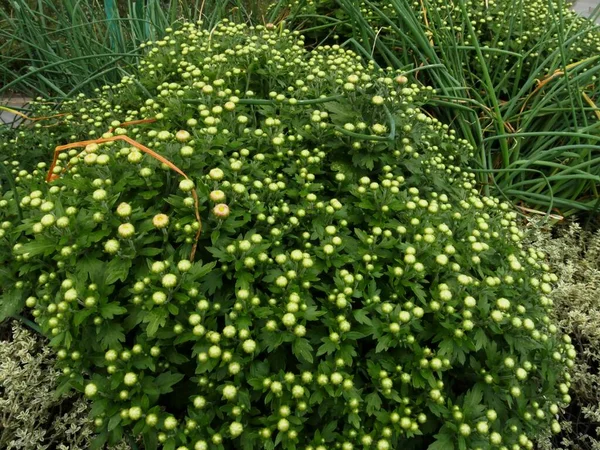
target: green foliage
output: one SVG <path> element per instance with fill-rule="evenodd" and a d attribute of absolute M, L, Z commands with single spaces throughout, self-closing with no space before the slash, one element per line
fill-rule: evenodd
<path fill-rule="evenodd" d="M 127 430 L 143 438 L 146 449 L 306 449 L 339 444 L 344 449 L 373 445 L 380 449 L 465 449 L 520 445 L 530 448 L 540 429 L 560 430 L 554 414 L 567 401 L 574 347 L 549 319 L 551 283 L 556 281 L 539 252 L 524 250 L 514 210 L 496 198 L 478 195 L 469 162 L 475 149 L 423 109 L 435 92 L 396 72 L 363 65 L 358 54 L 333 45 L 306 51 L 302 36 L 274 26 L 250 28 L 225 22 L 209 32 L 188 24 L 147 47 L 138 78 L 126 77 L 93 99 L 79 98 L 60 107 L 76 139 L 127 136 L 166 159 L 160 161 L 126 141 L 94 142 L 62 153 L 50 184 L 43 181 L 47 165 L 28 170 L 13 166 L 16 188 L 5 190 L 0 205 L 3 224 L 0 239 L 10 247 L 5 265 L 19 274 L 21 295 L 57 353 L 63 389 L 76 388 L 91 397 L 99 435 L 94 448 L 119 441 Z M 187 179 L 164 161 L 189 175 Z"/>
<path fill-rule="evenodd" d="M 3 449 L 42 450 L 50 448 L 61 450 L 87 450 L 91 444 L 94 434 L 93 424 L 88 415 L 90 409 L 89 402 L 72 394 L 57 396 L 54 391 L 58 383 L 59 371 L 53 367 L 55 358 L 50 349 L 44 346 L 41 337 L 32 334 L 17 323 L 4 323 L 0 330 L 3 335 L 0 345 L 0 389 L 2 393 L 0 397 L 0 445 Z M 125 450 L 131 448 L 122 442 L 112 450 Z"/>
<path fill-rule="evenodd" d="M 164 35 L 165 29 L 183 18 L 194 21 L 201 20 L 208 29 L 223 18 L 228 17 L 242 21 L 261 17 L 265 2 L 261 0 L 129 0 L 125 1 L 107 0 L 102 1 L 52 0 L 11 0 L 0 4 L 0 95 L 13 91 L 34 96 L 40 95 L 63 99 L 70 98 L 79 92 L 92 93 L 95 88 L 115 83 L 126 73 L 135 74 L 140 54 L 139 45 L 149 40 L 155 40 Z"/>
<path fill-rule="evenodd" d="M 282 17 L 302 28 L 315 40 L 336 40 L 385 66 L 414 71 L 424 83 L 432 85 L 438 92 L 429 106 L 429 111 L 443 122 L 453 125 L 461 137 L 466 139 L 476 148 L 480 183 L 514 201 L 544 210 L 558 209 L 562 215 L 595 210 L 597 206 L 600 165 L 596 153 L 599 147 L 600 114 L 596 105 L 600 92 L 598 81 L 600 36 L 597 26 L 568 9 L 568 4 L 560 0 L 492 0 L 488 1 L 448 0 L 404 0 L 364 1 L 340 0 L 327 2 L 307 1 L 277 1 L 272 9 L 273 17 Z"/>

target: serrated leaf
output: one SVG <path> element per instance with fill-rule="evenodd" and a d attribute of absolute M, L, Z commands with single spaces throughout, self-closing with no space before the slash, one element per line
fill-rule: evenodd
<path fill-rule="evenodd" d="M 80 272 L 85 274 L 87 279 L 94 283 L 99 283 L 102 281 L 104 266 L 103 262 L 97 258 L 87 255 L 86 255 L 77 261 L 77 267 Z"/>
<path fill-rule="evenodd" d="M 323 393 L 321 390 L 317 390 L 312 393 L 310 399 L 310 403 L 311 405 L 320 404 L 322 403 L 324 396 L 323 398 Z"/>
<path fill-rule="evenodd" d="M 367 414 L 372 415 L 376 413 L 376 412 L 380 410 L 382 403 L 380 396 L 375 392 L 372 393 L 366 396 L 365 401 L 366 399 L 366 410 Z"/>
<path fill-rule="evenodd" d="M 476 351 L 480 350 L 486 346 L 489 341 L 485 332 L 482 328 L 478 328 L 474 336 L 474 342 Z"/>
<path fill-rule="evenodd" d="M 337 428 L 338 422 L 337 420 L 333 420 L 328 423 L 327 424 L 321 431 L 322 438 L 326 441 L 332 441 L 334 438 L 334 432 Z"/>
<path fill-rule="evenodd" d="M 172 387 L 184 378 L 184 375 L 179 373 L 165 372 L 156 377 L 154 383 L 159 390 L 159 392 L 163 394 L 167 393 L 172 392 Z"/>
<path fill-rule="evenodd" d="M 482 404 L 483 394 L 483 390 L 482 385 L 476 384 L 465 396 L 463 400 L 463 408 L 466 417 L 471 418 L 475 418 L 482 414 L 486 407 L 486 406 Z"/>
<path fill-rule="evenodd" d="M 263 382 L 263 378 L 261 377 L 249 377 L 247 381 L 249 385 L 255 389 L 256 390 L 260 390 L 264 387 Z"/>
<path fill-rule="evenodd" d="M 244 437 L 244 439 L 241 439 L 242 449 L 243 450 L 253 450 L 255 446 L 255 443 L 256 439 L 251 435 L 248 437 Z"/>
<path fill-rule="evenodd" d="M 101 343 L 105 348 L 109 348 L 114 346 L 119 343 L 125 341 L 125 337 L 122 326 L 115 323 L 111 323 L 109 327 L 104 327 L 100 337 Z"/>
<path fill-rule="evenodd" d="M 110 303 L 103 305 L 100 309 L 100 313 L 104 319 L 112 319 L 114 316 L 123 314 L 127 312 L 127 309 L 121 306 L 116 303 Z"/>
<path fill-rule="evenodd" d="M 377 353 L 384 351 L 386 351 L 390 346 L 393 341 L 393 338 L 389 335 L 384 335 L 378 339 L 378 342 L 375 351 Z"/>
<path fill-rule="evenodd" d="M 90 416 L 93 417 L 97 417 L 101 415 L 101 414 L 105 412 L 108 406 L 108 399 L 103 398 L 101 399 L 97 399 L 92 402 L 92 405 L 90 411 Z"/>
<path fill-rule="evenodd" d="M 282 344 L 284 338 L 283 333 L 275 333 L 267 332 L 262 335 L 263 337 L 262 342 L 265 346 L 268 353 L 270 353 Z"/>
<path fill-rule="evenodd" d="M 61 398 L 64 395 L 72 388 L 72 381 L 73 380 L 69 379 L 60 383 L 54 391 L 53 396 L 57 399 Z"/>
<path fill-rule="evenodd" d="M 208 274 L 214 269 L 216 265 L 216 260 L 208 264 L 203 265 L 201 261 L 198 261 L 193 264 L 191 269 L 187 273 L 191 279 L 196 280 L 200 279 Z"/>
<path fill-rule="evenodd" d="M 358 309 L 353 312 L 354 317 L 356 321 L 364 325 L 371 325 L 372 323 L 371 319 L 368 317 L 367 312 L 363 309 Z"/>
<path fill-rule="evenodd" d="M 454 450 L 455 446 L 452 436 L 446 433 L 439 433 L 435 435 L 436 441 L 429 446 L 427 450 Z"/>
<path fill-rule="evenodd" d="M 132 264 L 132 260 L 128 259 L 118 258 L 113 258 L 105 267 L 105 280 L 104 282 L 108 285 L 115 283 L 118 280 L 125 281 L 127 277 Z"/>
<path fill-rule="evenodd" d="M 324 354 L 328 354 L 328 355 L 336 351 L 338 349 L 337 348 L 336 344 L 332 342 L 329 338 L 324 338 L 323 341 L 324 342 L 319 348 L 317 352 L 317 356 L 320 356 Z"/>
<path fill-rule="evenodd" d="M 365 336 L 362 332 L 356 331 L 351 331 L 344 334 L 344 338 L 347 339 L 354 340 L 358 340 L 364 338 Z"/>
<path fill-rule="evenodd" d="M 17 313 L 21 311 L 24 305 L 24 297 L 22 289 L 13 289 L 8 290 L 1 295 L 0 296 L 0 322 Z"/>
<path fill-rule="evenodd" d="M 223 286 L 223 277 L 222 272 L 218 271 L 212 271 L 206 275 L 203 280 L 203 284 L 207 291 L 207 295 L 213 295 L 217 290 Z"/>
<path fill-rule="evenodd" d="M 310 306 L 304 311 L 303 312 L 303 317 L 304 319 L 309 321 L 313 321 L 326 314 L 324 311 L 318 311 L 317 307 L 315 306 Z"/>
<path fill-rule="evenodd" d="M 143 322 L 148 323 L 146 330 L 146 334 L 150 337 L 154 336 L 158 330 L 166 324 L 166 320 L 168 316 L 168 311 L 161 308 L 158 308 L 151 311 L 144 317 Z"/>
<path fill-rule="evenodd" d="M 181 354 L 176 352 L 170 352 L 167 357 L 168 361 L 173 364 L 178 365 L 183 364 L 189 361 L 189 358 L 184 355 Z M 193 341 L 193 338 L 188 339 Z"/>
<path fill-rule="evenodd" d="M 292 352 L 299 360 L 311 363 L 313 362 L 313 349 L 307 339 L 303 338 L 298 338 L 293 341 L 292 347 Z"/>

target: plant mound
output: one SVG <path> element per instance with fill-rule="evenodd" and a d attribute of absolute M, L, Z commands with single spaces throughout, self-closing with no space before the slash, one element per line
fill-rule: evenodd
<path fill-rule="evenodd" d="M 98 443 L 118 441 L 125 432 L 144 437 L 145 448 L 186 449 L 442 449 L 533 448 L 532 438 L 544 427 L 559 431 L 555 416 L 567 396 L 574 350 L 548 318 L 552 275 L 539 252 L 523 250 L 515 212 L 497 199 L 478 195 L 467 164 L 473 149 L 421 109 L 432 89 L 417 86 L 401 74 L 364 66 L 356 54 L 332 45 L 306 52 L 301 35 L 285 30 L 225 23 L 208 32 L 189 24 L 148 46 L 141 76 L 106 88 L 95 104 L 113 120 L 102 140 L 64 151 L 46 184 L 43 168 L 17 172 L 16 188 L 5 190 L 1 204 L 3 242 L 12 244 L 4 265 L 19 278 L 3 283 L 4 295 L 22 296 L 57 351 L 65 388 L 74 387 L 94 399 L 92 411 L 99 434 Z M 101 120 L 87 126 L 90 100 L 63 106 L 75 123 L 96 133 Z"/>

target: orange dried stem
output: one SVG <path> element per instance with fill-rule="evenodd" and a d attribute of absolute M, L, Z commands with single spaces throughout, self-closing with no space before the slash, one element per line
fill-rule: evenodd
<path fill-rule="evenodd" d="M 53 173 L 60 152 L 74 148 L 78 148 L 85 147 L 91 144 L 98 144 L 120 140 L 124 141 L 144 152 L 167 166 L 179 174 L 186 179 L 190 178 L 180 169 L 167 159 L 145 146 L 132 139 L 127 136 L 122 135 L 108 138 L 102 138 L 71 143 L 56 147 L 53 160 L 45 181 L 49 182 L 59 178 L 59 175 Z M 192 195 L 195 205 L 195 215 L 199 224 L 199 228 L 196 234 L 191 253 L 190 260 L 193 261 L 197 248 L 198 241 L 200 236 L 202 223 L 199 212 L 199 200 L 196 191 L 192 190 Z"/>

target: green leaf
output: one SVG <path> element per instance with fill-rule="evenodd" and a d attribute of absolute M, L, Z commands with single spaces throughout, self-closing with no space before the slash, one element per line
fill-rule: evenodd
<path fill-rule="evenodd" d="M 107 429 L 108 431 L 112 431 L 114 429 L 120 424 L 121 420 L 121 418 L 119 414 L 114 414 L 109 420 Z"/>
<path fill-rule="evenodd" d="M 128 259 L 120 258 L 114 258 L 105 266 L 105 284 L 109 285 L 114 283 L 118 280 L 125 281 L 132 265 L 132 260 Z"/>
<path fill-rule="evenodd" d="M 119 343 L 125 341 L 125 337 L 122 326 L 115 323 L 111 323 L 109 327 L 104 327 L 102 333 L 100 337 L 101 343 L 104 347 L 109 348 Z"/>
<path fill-rule="evenodd" d="M 163 446 L 163 450 L 175 450 L 176 442 L 174 438 L 169 438 L 164 444 Z"/>
<path fill-rule="evenodd" d="M 446 433 L 439 433 L 435 435 L 436 441 L 429 446 L 427 450 L 454 450 L 455 446 L 454 441 L 451 435 Z"/>
<path fill-rule="evenodd" d="M 42 255 L 47 256 L 56 250 L 57 244 L 55 240 L 49 238 L 38 236 L 35 240 L 26 244 L 14 251 L 18 254 L 23 254 L 28 253 L 30 257 L 35 256 Z"/>
<path fill-rule="evenodd" d="M 102 450 L 104 447 L 106 443 L 108 438 L 108 434 L 106 432 L 102 432 L 94 437 L 90 445 L 90 450 Z"/>
<path fill-rule="evenodd" d="M 158 330 L 166 324 L 166 320 L 169 314 L 167 310 L 160 308 L 158 308 L 151 311 L 144 317 L 143 322 L 148 323 L 148 325 L 146 328 L 146 334 L 150 337 L 154 336 Z"/>
<path fill-rule="evenodd" d="M 197 280 L 205 276 L 211 272 L 215 267 L 218 262 L 214 261 L 208 264 L 203 265 L 201 261 L 198 261 L 193 264 L 191 269 L 188 272 L 189 277 L 193 280 Z"/>
<path fill-rule="evenodd" d="M 384 335 L 378 339 L 378 342 L 375 350 L 377 354 L 378 353 L 383 351 L 388 350 L 394 339 L 392 336 L 388 335 Z"/>
<path fill-rule="evenodd" d="M 292 347 L 292 352 L 299 360 L 311 363 L 313 362 L 313 354 L 312 356 L 313 349 L 307 339 L 303 338 L 298 338 L 293 341 Z"/>
<path fill-rule="evenodd" d="M 212 271 L 205 276 L 203 280 L 203 284 L 206 289 L 208 295 L 213 295 L 217 290 L 223 286 L 223 275 L 221 271 L 215 271 Z"/>
<path fill-rule="evenodd" d="M 479 384 L 475 384 L 475 385 L 465 396 L 463 400 L 463 409 L 467 417 L 475 417 L 482 413 L 485 408 L 481 403 L 483 398 L 483 389 Z"/>
<path fill-rule="evenodd" d="M 267 352 L 271 353 L 274 350 L 282 344 L 284 336 L 283 333 L 278 333 L 266 332 L 261 335 L 263 345 L 265 345 Z"/>
<path fill-rule="evenodd" d="M 274 314 L 274 312 L 272 308 L 266 307 L 258 307 L 256 308 L 252 308 L 251 312 L 255 317 L 260 318 L 265 318 L 270 316 Z"/>
<path fill-rule="evenodd" d="M 328 423 L 321 431 L 322 437 L 324 439 L 327 441 L 332 441 L 334 438 L 334 432 L 337 428 L 338 422 L 337 420 L 333 420 Z"/>
<path fill-rule="evenodd" d="M 309 306 L 304 312 L 303 310 L 303 315 L 304 319 L 309 321 L 313 321 L 326 314 L 324 311 L 318 311 L 317 307 L 315 306 Z"/>
<path fill-rule="evenodd" d="M 368 317 L 367 312 L 363 309 L 358 309 L 353 312 L 353 314 L 356 321 L 364 325 L 371 325 L 372 323 L 371 319 Z"/>
<path fill-rule="evenodd" d="M 360 429 L 361 420 L 360 419 L 357 413 L 352 413 L 348 415 L 348 420 L 349 422 L 354 428 L 359 429 Z"/>
<path fill-rule="evenodd" d="M 382 403 L 380 396 L 375 392 L 372 393 L 368 395 L 367 395 L 365 399 L 367 404 L 366 409 L 367 414 L 372 415 L 373 415 L 380 410 Z"/>
<path fill-rule="evenodd" d="M 110 303 L 103 305 L 100 309 L 100 313 L 104 319 L 112 319 L 114 316 L 124 314 L 127 312 L 127 309 L 121 306 L 116 303 Z"/>
<path fill-rule="evenodd" d="M 92 406 L 90 410 L 90 416 L 94 418 L 99 416 L 103 413 L 106 412 L 108 405 L 108 399 L 103 398 L 101 399 L 97 399 L 92 402 Z"/>
<path fill-rule="evenodd" d="M 73 325 L 77 326 L 81 325 L 85 320 L 87 318 L 95 312 L 93 309 L 83 309 L 78 311 L 74 314 L 73 321 Z"/>
<path fill-rule="evenodd" d="M 323 338 L 322 341 L 324 342 L 319 348 L 317 352 L 317 356 L 320 356 L 324 354 L 328 354 L 328 355 L 336 351 L 338 346 L 334 343 L 328 338 Z"/>
<path fill-rule="evenodd" d="M 87 255 L 86 255 L 77 261 L 77 267 L 80 272 L 85 274 L 87 279 L 94 283 L 99 283 L 103 281 L 104 263 L 97 258 Z"/>
<path fill-rule="evenodd" d="M 138 252 L 139 255 L 144 256 L 148 256 L 150 257 L 155 256 L 161 254 L 164 250 L 159 248 L 145 247 Z"/>
<path fill-rule="evenodd" d="M 70 379 L 63 381 L 58 385 L 53 394 L 56 399 L 60 398 L 68 392 L 72 387 L 72 381 L 73 380 Z"/>
<path fill-rule="evenodd" d="M 23 291 L 20 289 L 11 288 L 4 292 L 0 297 L 0 322 L 17 313 L 20 312 L 24 305 L 24 298 Z"/>
<path fill-rule="evenodd" d="M 482 328 L 478 328 L 474 336 L 475 349 L 478 351 L 485 347 L 489 341 L 485 332 Z"/>
<path fill-rule="evenodd" d="M 165 372 L 158 376 L 155 380 L 155 384 L 156 386 L 162 394 L 172 392 L 172 387 L 184 378 L 184 375 L 179 373 Z"/>

